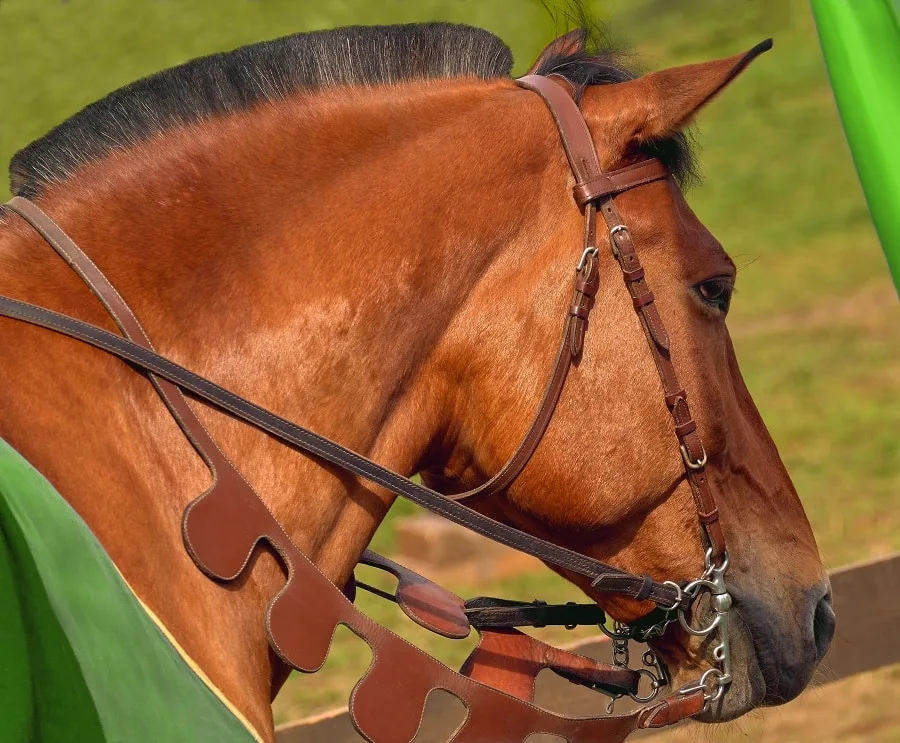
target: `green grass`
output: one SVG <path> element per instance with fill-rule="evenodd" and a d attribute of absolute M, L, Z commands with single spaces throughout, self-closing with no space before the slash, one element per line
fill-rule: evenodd
<path fill-rule="evenodd" d="M 841 131 L 807 3 L 788 0 L 619 0 L 602 3 L 619 32 L 634 42 L 647 69 L 736 54 L 773 35 L 776 48 L 759 60 L 702 116 L 698 129 L 704 184 L 688 194 L 692 205 L 741 266 L 731 326 L 745 378 L 796 482 L 827 561 L 832 566 L 900 548 L 900 405 L 900 312 Z M 521 72 L 556 29 L 538 3 L 525 0 L 398 0 L 315 3 L 292 0 L 69 0 L 0 0 L 0 159 L 4 159 L 74 111 L 112 89 L 148 73 L 201 54 L 295 31 L 353 23 L 383 23 L 437 19 L 462 20 L 494 30 L 512 45 Z M 338 640 L 324 671 L 311 679 L 294 677 L 276 704 L 276 716 L 282 721 L 345 702 L 349 688 L 369 662 L 364 643 L 345 632 Z M 363 597 L 362 608 L 448 662 L 459 663 L 469 648 L 409 627 L 394 608 Z M 574 590 L 544 572 L 476 590 L 525 598 L 576 599 Z M 391 551 L 394 521 L 412 509 L 399 505 L 376 536 L 375 549 Z M 463 596 L 475 587 L 454 586 Z"/>
<path fill-rule="evenodd" d="M 11 155 L 70 115 L 109 92 L 143 76 L 202 55 L 292 33 L 354 24 L 405 23 L 438 20 L 472 23 L 496 32 L 508 42 L 519 60 L 529 60 L 554 34 L 554 26 L 538 3 L 525 0 L 335 0 L 320 3 L 301 0 L 25 0 L 0 0 L 0 162 L 7 163 Z M 8 186 L 3 177 L 0 195 L 5 200 Z"/>

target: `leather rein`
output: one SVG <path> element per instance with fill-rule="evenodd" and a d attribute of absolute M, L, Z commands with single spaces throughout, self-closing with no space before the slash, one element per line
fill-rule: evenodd
<path fill-rule="evenodd" d="M 200 569 L 212 578 L 226 582 L 240 575 L 260 538 L 275 549 L 290 568 L 288 583 L 267 608 L 267 632 L 275 653 L 295 669 L 315 671 L 317 654 L 327 654 L 329 644 L 309 627 L 311 612 L 301 606 L 320 590 L 320 606 L 331 605 L 321 631 L 339 621 L 350 626 L 384 656 L 399 662 L 405 653 L 371 621 L 338 601 L 345 597 L 316 570 L 211 437 L 187 403 L 184 390 L 295 447 L 376 484 L 476 533 L 589 579 L 594 590 L 655 603 L 656 609 L 637 623 L 606 628 L 604 615 L 596 605 L 558 607 L 481 598 L 466 602 L 387 559 L 366 551 L 361 561 L 392 573 L 400 580 L 394 599 L 413 620 L 446 637 L 465 637 L 474 625 L 483 639 L 459 675 L 435 663 L 439 670 L 415 656 L 423 671 L 420 687 L 443 686 L 462 698 L 471 715 L 454 741 L 480 740 L 474 733 L 490 723 L 473 712 L 488 703 L 495 709 L 507 695 L 528 701 L 528 692 L 488 677 L 478 652 L 499 641 L 512 655 L 540 657 L 523 674 L 549 667 L 565 677 L 615 697 L 627 694 L 640 701 L 652 699 L 667 680 L 659 662 L 650 698 L 637 696 L 637 676 L 619 663 L 612 668 L 542 645 L 512 627 L 597 623 L 612 639 L 618 656 L 632 639 L 644 641 L 659 635 L 676 619 L 691 635 L 706 636 L 718 631 L 720 642 L 712 652 L 716 662 L 699 681 L 630 716 L 588 718 L 594 722 L 633 719 L 631 729 L 668 724 L 697 713 L 721 697 L 731 680 L 727 620 L 731 600 L 723 581 L 728 559 L 716 505 L 705 470 L 707 456 L 670 357 L 670 342 L 638 258 L 632 236 L 613 202 L 621 192 L 669 177 L 664 165 L 655 158 L 603 173 L 587 125 L 566 79 L 528 75 L 516 83 L 540 95 L 552 114 L 575 179 L 574 199 L 585 215 L 584 246 L 577 263 L 573 293 L 552 371 L 531 426 L 508 461 L 492 478 L 475 489 L 445 496 L 387 469 L 196 374 L 156 352 L 135 314 L 95 264 L 38 205 L 18 196 L 3 206 L 29 223 L 80 276 L 111 315 L 122 336 L 41 307 L 0 295 L 0 314 L 72 337 L 116 356 L 143 371 L 213 475 L 213 485 L 186 508 L 182 528 L 186 548 Z M 507 489 L 524 469 L 548 427 L 573 362 L 580 358 L 599 280 L 598 211 L 606 225 L 610 246 L 639 317 L 660 378 L 706 545 L 705 567 L 699 579 L 686 584 L 634 575 L 484 516 L 465 505 Z M 351 697 L 351 714 L 359 732 L 376 743 L 403 739 L 401 734 L 376 719 L 385 713 L 370 682 L 388 663 L 376 663 Z M 610 726 L 585 729 L 562 724 L 572 720 L 530 706 L 516 713 L 531 729 L 555 733 L 572 741 L 613 739 Z M 713 618 L 704 628 L 690 624 L 691 607 L 702 592 L 709 592 Z M 505 693 L 484 700 L 463 681 Z M 496 730 L 484 740 L 513 741 L 515 730 Z"/>

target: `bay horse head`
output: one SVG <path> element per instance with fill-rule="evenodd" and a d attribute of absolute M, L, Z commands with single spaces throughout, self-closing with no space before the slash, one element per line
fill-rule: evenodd
<path fill-rule="evenodd" d="M 115 92 L 17 154 L 11 166 L 13 190 L 37 200 L 99 264 L 138 313 L 155 343 L 187 366 L 381 463 L 449 494 L 477 487 L 502 465 L 523 435 L 541 396 L 572 285 L 573 247 L 581 244 L 584 218 L 572 201 L 570 171 L 551 115 L 538 97 L 510 81 L 510 51 L 491 34 L 467 27 L 431 25 L 309 33 L 186 64 Z M 532 72 L 560 76 L 579 102 L 604 171 L 659 157 L 673 175 L 617 196 L 671 340 L 672 358 L 693 408 L 729 548 L 729 583 L 738 620 L 732 627 L 733 683 L 704 719 L 721 720 L 794 697 L 806 686 L 833 633 L 829 586 L 808 521 L 786 470 L 740 375 L 725 321 L 735 280 L 735 265 L 686 203 L 677 181 L 692 169 L 683 129 L 760 52 L 633 77 L 610 52 L 587 50 L 584 32 L 572 32 L 547 47 Z M 144 380 L 94 351 L 3 320 L 0 337 L 23 351 L 0 369 L 0 384 L 17 391 L 0 418 L 0 433 L 52 480 L 93 529 L 132 586 L 201 667 L 260 731 L 272 731 L 267 704 L 285 670 L 267 650 L 259 612 L 284 579 L 277 561 L 262 553 L 239 592 L 204 580 L 182 548 L 178 514 L 205 486 L 205 472 Z M 513 485 L 471 505 L 500 520 L 628 571 L 675 582 L 696 579 L 706 549 L 656 368 L 606 237 L 596 256 L 600 278 L 587 335 L 541 444 Z M 393 499 L 387 491 L 328 467 L 199 405 L 201 419 L 306 555 L 333 581 L 343 585 Z M 23 225 L 4 219 L 0 233 L 0 291 L 102 324 L 105 314 Z M 711 649 L 673 625 L 655 644 L 679 683 L 709 666 Z M 581 577 L 561 571 L 621 622 L 632 622 L 650 609 L 645 603 L 600 595 Z M 148 563 L 135 526 L 166 560 Z M 25 373 L 41 381 L 23 389 Z"/>
<path fill-rule="evenodd" d="M 709 721 L 733 718 L 760 704 L 781 704 L 802 692 L 830 643 L 834 628 L 830 590 L 813 535 L 791 479 L 742 378 L 725 321 L 735 283 L 736 267 L 721 245 L 692 212 L 674 178 L 633 189 L 615 199 L 624 222 L 632 232 L 671 341 L 672 357 L 695 411 L 729 547 L 732 592 L 738 617 L 735 653 L 739 668 L 729 693 L 704 715 Z M 628 292 L 622 284 L 609 243 L 599 271 L 602 279 L 578 371 L 569 380 L 555 419 L 525 471 L 503 495 L 472 506 L 533 533 L 637 573 L 689 579 L 703 553 L 691 491 L 673 434 L 658 375 Z M 523 389 L 539 390 L 552 345 L 546 333 L 552 314 L 565 300 L 558 278 L 580 226 L 565 186 L 572 184 L 549 117 L 537 99 L 530 105 L 536 116 L 519 120 L 525 142 L 508 153 L 511 160 L 528 162 L 533 170 L 519 174 L 537 190 L 530 202 L 520 203 L 522 246 L 497 259 L 445 333 L 434 359 L 442 377 L 460 381 L 449 390 L 454 415 L 436 461 L 425 475 L 439 490 L 467 489 L 497 469 L 534 409 L 520 396 Z M 551 43 L 532 68 L 535 73 L 563 75 L 576 90 L 605 171 L 615 170 L 655 154 L 678 176 L 690 169 L 683 131 L 705 105 L 722 91 L 769 43 L 731 58 L 679 67 L 629 79 L 608 59 L 587 54 L 584 33 L 577 30 Z M 711 646 L 670 631 L 657 645 L 685 682 Z M 593 593 L 597 601 L 620 620 L 632 620 L 646 612 L 646 606 Z M 591 596 L 589 580 L 567 575 Z M 503 348 L 512 350 L 513 363 L 498 363 Z"/>

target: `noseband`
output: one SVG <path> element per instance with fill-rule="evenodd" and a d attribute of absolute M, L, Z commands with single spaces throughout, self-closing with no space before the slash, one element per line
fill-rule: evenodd
<path fill-rule="evenodd" d="M 666 168 L 655 158 L 603 173 L 586 122 L 564 78 L 529 75 L 516 82 L 541 96 L 554 118 L 575 180 L 573 195 L 585 218 L 584 243 L 576 264 L 574 290 L 551 375 L 532 423 L 518 448 L 499 472 L 481 486 L 458 495 L 442 495 L 252 403 L 156 353 L 135 314 L 89 257 L 36 204 L 17 196 L 4 206 L 34 227 L 84 281 L 109 312 L 123 336 L 70 317 L 7 297 L 0 297 L 0 315 L 34 324 L 82 341 L 118 357 L 143 370 L 213 475 L 213 485 L 187 506 L 181 527 L 187 550 L 202 572 L 219 581 L 234 581 L 244 570 L 257 542 L 266 541 L 290 568 L 288 582 L 266 609 L 266 626 L 270 644 L 281 659 L 295 669 L 313 673 L 325 661 L 336 624 L 347 624 L 374 649 L 372 666 L 351 695 L 350 714 L 361 735 L 376 743 L 412 740 L 417 730 L 427 694 L 440 686 L 462 699 L 470 714 L 452 740 L 461 743 L 520 741 L 537 730 L 573 741 L 619 741 L 637 727 L 660 727 L 698 713 L 720 698 L 731 681 L 727 616 L 732 601 L 723 581 L 729 558 L 705 468 L 708 459 L 671 360 L 670 343 L 629 231 L 613 201 L 623 191 L 668 178 Z M 645 333 L 660 378 L 706 546 L 705 566 L 699 579 L 683 584 L 629 573 L 488 518 L 464 505 L 506 490 L 525 467 L 547 429 L 573 362 L 580 357 L 599 280 L 598 211 L 605 221 L 610 245 Z M 482 641 L 457 674 L 368 619 L 316 569 L 207 432 L 184 399 L 184 390 L 293 446 L 378 485 L 468 529 L 590 580 L 593 590 L 653 602 L 657 607 L 642 621 L 607 629 L 598 606 L 589 605 L 561 607 L 480 598 L 467 602 L 393 562 L 366 550 L 361 562 L 395 574 L 399 582 L 393 599 L 417 623 L 447 637 L 466 637 L 474 625 Z M 638 696 L 638 674 L 627 668 L 628 641 L 656 638 L 676 619 L 693 636 L 719 635 L 714 664 L 697 682 L 630 714 L 575 719 L 553 714 L 531 704 L 536 676 L 544 667 L 615 698 L 627 694 L 641 702 L 651 702 L 665 682 L 665 673 L 641 672 L 652 677 L 651 696 Z M 514 628 L 550 624 L 596 623 L 612 638 L 616 662 L 609 666 L 544 645 Z M 712 621 L 698 629 L 690 624 L 692 605 L 703 592 L 709 592 Z M 502 670 L 495 667 L 498 653 L 507 662 Z"/>

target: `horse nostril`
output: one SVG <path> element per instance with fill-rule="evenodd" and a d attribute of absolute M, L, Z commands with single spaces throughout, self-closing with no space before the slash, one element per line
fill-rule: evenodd
<path fill-rule="evenodd" d="M 817 660 L 822 660 L 829 647 L 834 635 L 836 623 L 835 615 L 832 606 L 832 594 L 829 586 L 828 593 L 817 603 L 813 619 L 813 630 L 817 656 Z"/>

